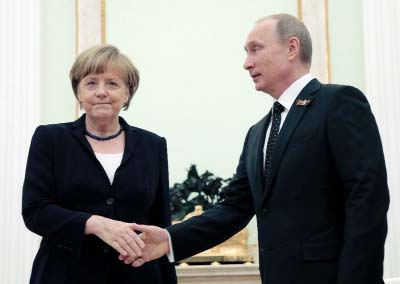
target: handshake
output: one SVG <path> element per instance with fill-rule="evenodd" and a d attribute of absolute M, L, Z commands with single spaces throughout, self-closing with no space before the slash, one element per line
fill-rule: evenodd
<path fill-rule="evenodd" d="M 128 265 L 132 265 L 134 267 L 138 267 L 142 265 L 146 262 L 159 258 L 165 255 L 170 253 L 169 236 L 168 232 L 166 230 L 156 226 L 146 225 L 139 225 L 134 223 L 129 227 L 133 230 L 143 232 L 135 239 L 137 248 L 133 254 L 120 254 L 119 259 Z"/>
<path fill-rule="evenodd" d="M 85 234 L 93 234 L 115 249 L 119 254 L 119 259 L 128 265 L 132 265 L 134 267 L 138 267 L 151 260 L 157 259 L 170 252 L 169 235 L 166 230 L 156 226 L 146 225 L 141 225 L 133 223 L 128 223 L 96 215 L 92 215 L 87 221 L 85 229 Z M 135 230 L 141 232 L 141 234 L 136 234 Z"/>

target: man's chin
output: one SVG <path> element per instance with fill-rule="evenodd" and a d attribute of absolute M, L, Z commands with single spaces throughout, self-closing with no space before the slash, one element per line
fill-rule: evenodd
<path fill-rule="evenodd" d="M 255 84 L 255 89 L 258 91 L 264 91 L 263 86 L 258 84 Z"/>

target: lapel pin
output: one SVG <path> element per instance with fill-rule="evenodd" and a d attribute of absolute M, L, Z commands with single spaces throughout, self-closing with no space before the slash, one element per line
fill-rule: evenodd
<path fill-rule="evenodd" d="M 311 103 L 311 100 L 307 100 L 297 99 L 296 101 L 296 105 L 299 106 L 306 106 Z"/>

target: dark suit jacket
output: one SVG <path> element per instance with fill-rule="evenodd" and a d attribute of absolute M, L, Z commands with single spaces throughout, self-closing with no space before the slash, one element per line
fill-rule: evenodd
<path fill-rule="evenodd" d="M 70 123 L 39 126 L 33 136 L 29 153 L 23 190 L 22 213 L 26 225 L 30 230 L 43 237 L 39 250 L 34 261 L 30 283 L 40 284 L 49 283 L 97 283 L 176 283 L 175 267 L 169 263 L 166 257 L 149 263 L 140 268 L 134 268 L 119 261 L 117 252 L 94 235 L 84 235 L 85 223 L 92 213 L 121 221 L 156 225 L 164 227 L 170 224 L 168 172 L 166 140 L 155 134 L 129 125 L 120 117 L 120 122 L 125 130 L 125 147 L 122 162 L 116 172 L 112 185 L 84 135 L 85 115 L 78 120 Z"/>
<path fill-rule="evenodd" d="M 302 283 L 307 284 L 382 284 L 384 246 L 387 230 L 386 217 L 389 201 L 385 164 L 381 143 L 376 123 L 367 100 L 359 90 L 350 86 L 324 85 L 314 79 L 299 94 L 298 99 L 310 100 L 309 104 L 304 106 L 293 104 L 285 120 L 274 148 L 269 180 L 265 185 L 263 177 L 263 148 L 266 130 L 270 120 L 270 114 L 249 129 L 245 142 L 235 177 L 228 187 L 228 199 L 199 217 L 192 218 L 186 222 L 167 228 L 171 235 L 175 257 L 180 260 L 222 242 L 246 225 L 253 215 L 257 215 L 260 271 L 263 283 L 276 284 Z"/>

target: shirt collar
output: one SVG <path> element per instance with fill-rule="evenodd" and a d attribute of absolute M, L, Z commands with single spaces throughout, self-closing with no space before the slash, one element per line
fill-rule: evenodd
<path fill-rule="evenodd" d="M 284 109 L 289 111 L 291 107 L 295 100 L 302 90 L 314 77 L 309 72 L 298 79 L 289 86 L 282 94 L 277 101 L 286 108 Z"/>

